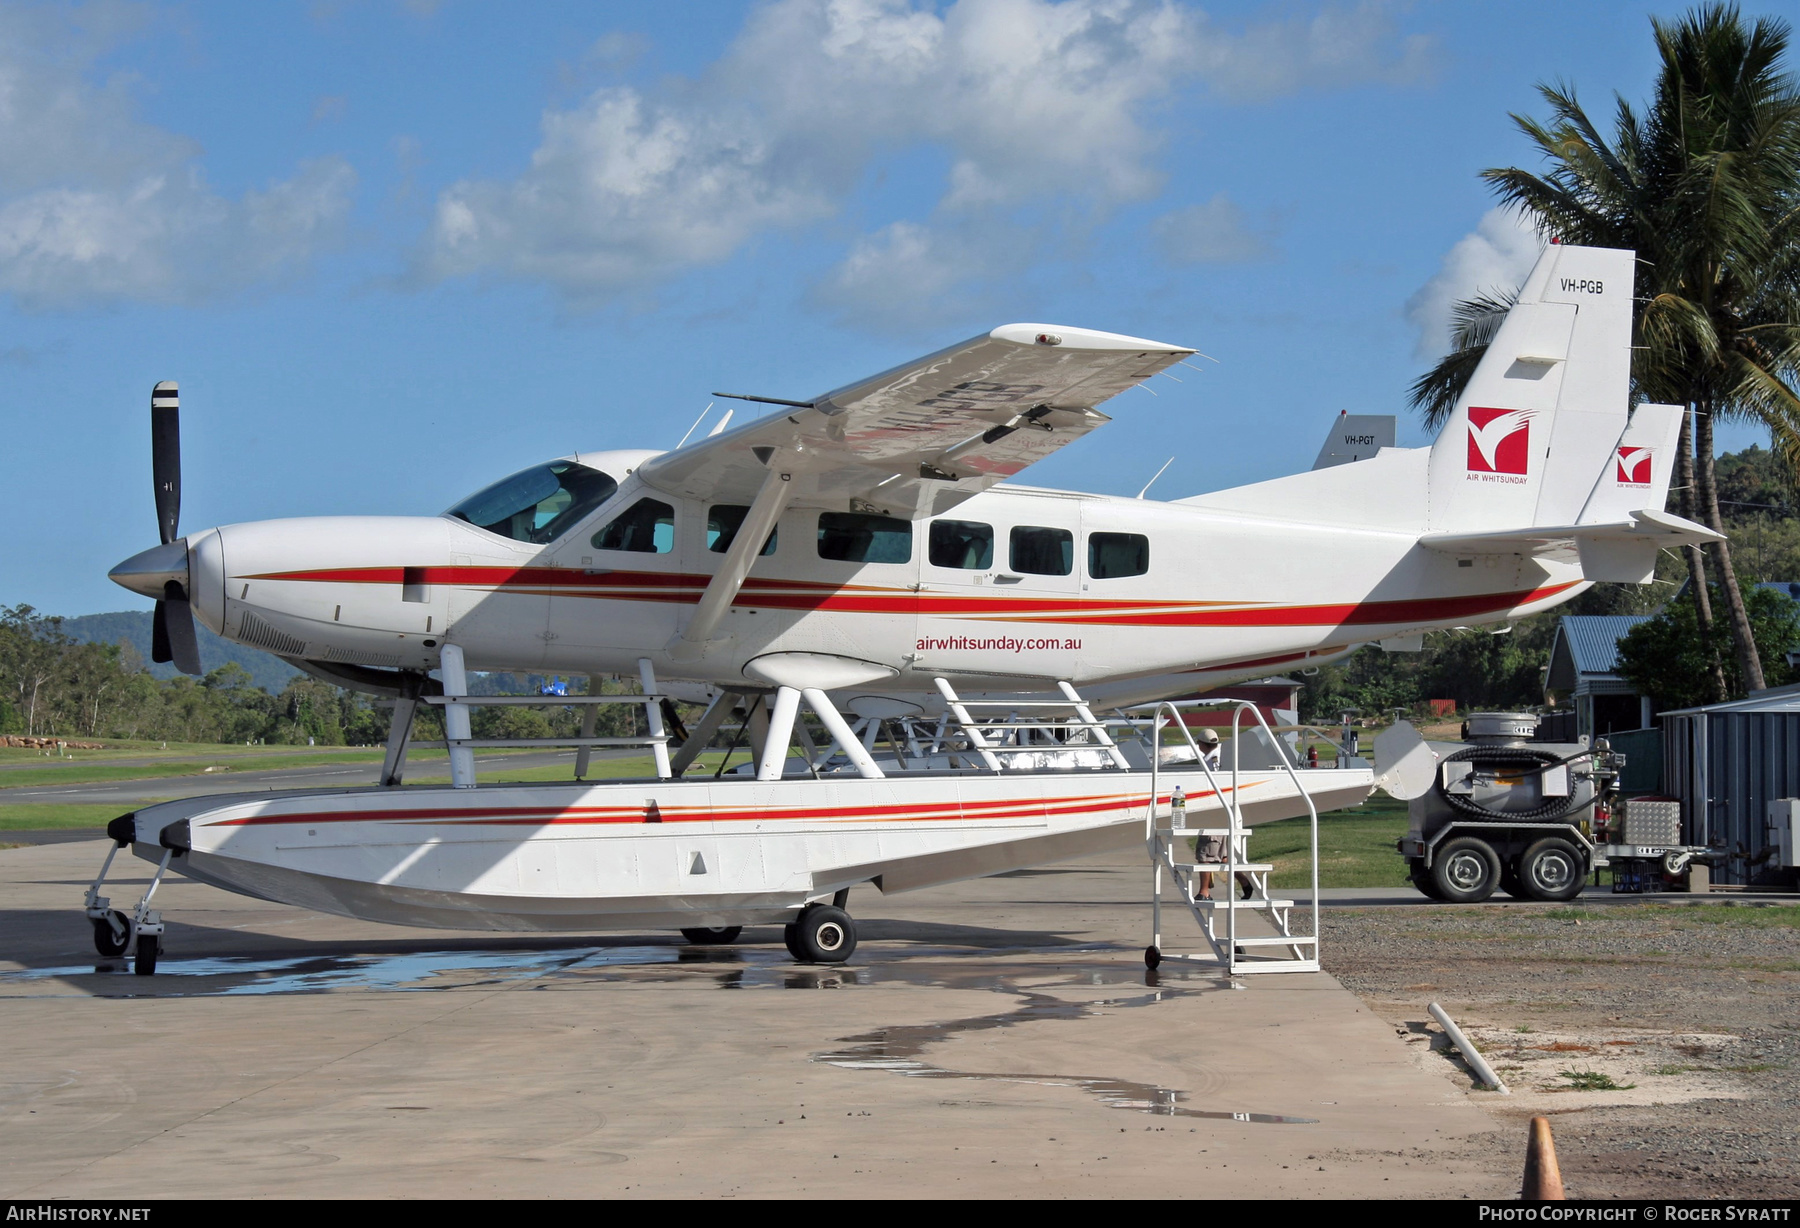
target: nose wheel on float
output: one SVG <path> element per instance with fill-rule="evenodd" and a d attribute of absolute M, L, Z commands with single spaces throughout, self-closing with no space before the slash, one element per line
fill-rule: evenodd
<path fill-rule="evenodd" d="M 159 911 L 150 908 L 151 901 L 178 849 L 167 847 L 147 889 L 135 909 L 129 913 L 112 907 L 110 898 L 99 894 L 117 852 L 135 839 L 134 815 L 128 814 L 110 821 L 106 830 L 114 843 L 98 875 L 85 894 L 85 912 L 92 926 L 96 952 L 103 957 L 113 958 L 130 955 L 137 975 L 151 975 L 155 972 L 165 928 Z"/>

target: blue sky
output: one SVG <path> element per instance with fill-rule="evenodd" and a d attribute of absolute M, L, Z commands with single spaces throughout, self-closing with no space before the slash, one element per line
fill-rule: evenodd
<path fill-rule="evenodd" d="M 0 401 L 8 452 L 0 599 L 68 615 L 146 605 L 104 579 L 110 564 L 154 542 L 146 418 L 151 384 L 173 378 L 183 386 L 184 528 L 279 516 L 332 513 L 431 514 L 513 468 L 578 449 L 673 446 L 717 389 L 804 398 L 1006 321 L 1062 322 L 1194 346 L 1219 360 L 1108 404 L 1116 422 L 1031 472 L 1041 484 L 1132 494 L 1173 454 L 1155 494 L 1171 498 L 1305 469 L 1337 411 L 1402 413 L 1401 443 L 1425 442 L 1404 408 L 1404 390 L 1442 349 L 1446 305 L 1478 287 L 1517 283 L 1536 242 L 1497 212 L 1476 174 L 1488 165 L 1534 165 L 1507 112 L 1539 112 L 1535 82 L 1573 81 L 1596 115 L 1610 115 L 1612 91 L 1641 100 L 1654 70 L 1647 15 L 1680 11 L 1623 4 L 1208 4 L 1022 0 L 496 4 L 329 0 L 308 4 L 8 4 L 0 0 Z M 1722 444 L 1743 447 L 1757 435 L 1734 427 Z"/>

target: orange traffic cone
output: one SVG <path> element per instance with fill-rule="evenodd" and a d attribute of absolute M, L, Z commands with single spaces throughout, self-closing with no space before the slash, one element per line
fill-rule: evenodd
<path fill-rule="evenodd" d="M 1528 1145 L 1521 1195 L 1523 1201 L 1566 1200 L 1548 1118 L 1541 1116 L 1531 1118 Z"/>

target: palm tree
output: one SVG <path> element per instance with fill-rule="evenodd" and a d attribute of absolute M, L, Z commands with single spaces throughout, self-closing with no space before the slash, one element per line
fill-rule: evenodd
<path fill-rule="evenodd" d="M 1636 249 L 1641 262 L 1632 381 L 1640 398 L 1688 405 L 1677 475 L 1682 514 L 1723 532 L 1714 476 L 1714 424 L 1720 417 L 1758 420 L 1770 427 L 1773 445 L 1800 461 L 1800 243 L 1800 92 L 1781 66 L 1789 35 L 1787 23 L 1764 17 L 1747 28 L 1735 4 L 1714 2 L 1673 23 L 1651 20 L 1662 64 L 1650 106 L 1641 118 L 1626 101 L 1618 101 L 1610 144 L 1565 85 L 1539 87 L 1553 114 L 1549 124 L 1515 115 L 1514 121 L 1551 164 L 1544 176 L 1513 167 L 1482 172 L 1499 197 L 1528 217 L 1542 234 L 1581 244 Z M 1509 298 L 1490 292 L 1459 306 L 1456 349 L 1412 387 L 1412 401 L 1432 424 L 1446 419 L 1504 313 Z M 1744 680 L 1751 691 L 1764 688 L 1763 674 L 1727 541 L 1709 550 L 1714 576 Z M 1688 548 L 1691 586 L 1703 632 L 1713 624 L 1705 553 Z M 1715 678 L 1723 698 L 1723 670 Z"/>

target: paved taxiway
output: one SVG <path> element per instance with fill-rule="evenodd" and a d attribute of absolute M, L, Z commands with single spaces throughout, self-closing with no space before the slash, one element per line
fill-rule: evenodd
<path fill-rule="evenodd" d="M 496 936 L 380 927 L 262 903 L 174 879 L 157 896 L 170 926 L 161 973 L 148 979 L 94 956 L 78 900 L 106 845 L 89 842 L 0 850 L 0 1003 L 9 1057 L 0 1086 L 0 1196 L 1070 1196 L 1505 1196 L 1517 1190 L 1516 1157 L 1472 1140 L 1496 1127 L 1454 1065 L 1408 1047 L 1327 975 L 1227 979 L 1190 965 L 1144 971 L 1147 865 L 1119 856 L 888 898 L 867 887 L 852 894 L 864 944 L 848 968 L 797 967 L 768 928 L 730 949 L 685 948 L 674 935 Z M 134 900 L 149 870 L 134 863 L 112 896 Z"/>
<path fill-rule="evenodd" d="M 288 790 L 376 785 L 382 764 L 376 761 L 320 764 L 298 767 L 243 768 L 226 772 L 124 781 L 7 787 L 4 771 L 0 771 L 0 805 L 38 803 L 98 805 L 117 804 L 124 810 L 145 801 L 277 789 Z M 572 756 L 564 750 L 475 757 L 478 770 L 486 781 L 506 780 L 507 772 L 571 764 Z M 448 777 L 449 767 L 446 758 L 412 760 L 407 769 L 409 779 Z M 627 757 L 641 753 L 629 750 L 597 750 L 593 760 Z M 123 761 L 133 766 L 144 761 Z"/>

